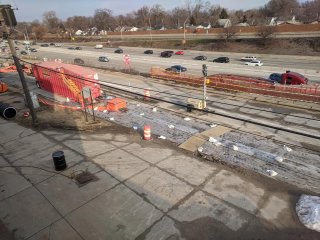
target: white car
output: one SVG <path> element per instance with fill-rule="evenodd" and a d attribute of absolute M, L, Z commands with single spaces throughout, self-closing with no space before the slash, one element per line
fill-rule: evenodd
<path fill-rule="evenodd" d="M 246 64 L 244 65 L 253 66 L 262 66 L 263 64 L 261 61 L 257 60 L 253 60 L 249 62 L 244 63 Z"/>
<path fill-rule="evenodd" d="M 244 56 L 246 57 L 242 57 L 241 60 L 244 61 L 249 61 L 256 60 L 258 59 L 254 56 Z"/>

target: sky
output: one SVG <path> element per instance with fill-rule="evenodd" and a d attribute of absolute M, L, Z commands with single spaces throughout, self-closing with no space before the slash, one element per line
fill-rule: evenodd
<path fill-rule="evenodd" d="M 44 12 L 52 10 L 56 12 L 58 18 L 65 20 L 69 17 L 74 16 L 93 16 L 95 9 L 106 8 L 112 10 L 114 15 L 125 14 L 136 10 L 143 6 L 152 6 L 156 4 L 159 4 L 167 10 L 171 10 L 175 7 L 185 5 L 185 0 L 0 0 L 0 4 L 9 4 L 18 9 L 15 13 L 18 21 L 32 21 L 36 19 L 41 20 Z M 234 10 L 242 9 L 244 10 L 262 6 L 268 2 L 268 0 L 209 0 L 210 3 L 214 5 L 219 5 L 226 8 Z M 205 3 L 207 0 L 203 0 Z"/>

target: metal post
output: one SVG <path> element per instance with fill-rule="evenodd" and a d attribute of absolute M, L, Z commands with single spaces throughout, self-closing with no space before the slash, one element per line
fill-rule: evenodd
<path fill-rule="evenodd" d="M 82 92 L 81 96 L 82 95 L 84 109 L 85 111 L 85 116 L 86 122 L 88 122 L 87 111 L 85 100 L 84 95 L 82 90 L 81 94 Z"/>
<path fill-rule="evenodd" d="M 24 92 L 26 99 L 26 104 L 30 111 L 32 118 L 32 123 L 35 127 L 36 126 L 38 125 L 38 121 L 37 116 L 35 112 L 31 97 L 28 86 L 26 82 L 24 74 L 18 58 L 16 55 L 16 49 L 15 51 L 14 41 L 11 39 L 9 30 L 8 28 L 2 20 L 1 23 L 3 30 L 3 39 L 7 38 L 8 42 L 11 52 L 15 65 L 17 69 Z M 2 19 L 2 15 L 0 12 L 0 19 Z"/>
<path fill-rule="evenodd" d="M 95 117 L 94 108 L 92 94 L 91 89 L 90 88 L 90 95 L 91 103 L 93 118 L 93 119 L 95 123 Z"/>
<path fill-rule="evenodd" d="M 206 80 L 207 74 L 207 68 L 206 64 L 203 64 L 202 66 L 203 70 L 202 70 L 204 78 L 203 89 L 203 108 L 206 108 L 206 101 L 207 97 L 206 94 L 207 90 L 206 86 L 207 78 Z"/>

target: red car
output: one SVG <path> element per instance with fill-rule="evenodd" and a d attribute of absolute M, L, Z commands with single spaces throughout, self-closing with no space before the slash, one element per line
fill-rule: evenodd
<path fill-rule="evenodd" d="M 182 50 L 175 52 L 175 55 L 184 55 L 184 51 L 180 51 Z"/>

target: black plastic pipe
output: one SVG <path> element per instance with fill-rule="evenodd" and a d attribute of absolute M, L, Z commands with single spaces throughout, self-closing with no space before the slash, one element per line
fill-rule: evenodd
<path fill-rule="evenodd" d="M 9 104 L 0 102 L 0 114 L 3 118 L 8 119 L 14 118 L 16 116 L 17 112 L 15 108 L 10 106 Z"/>

